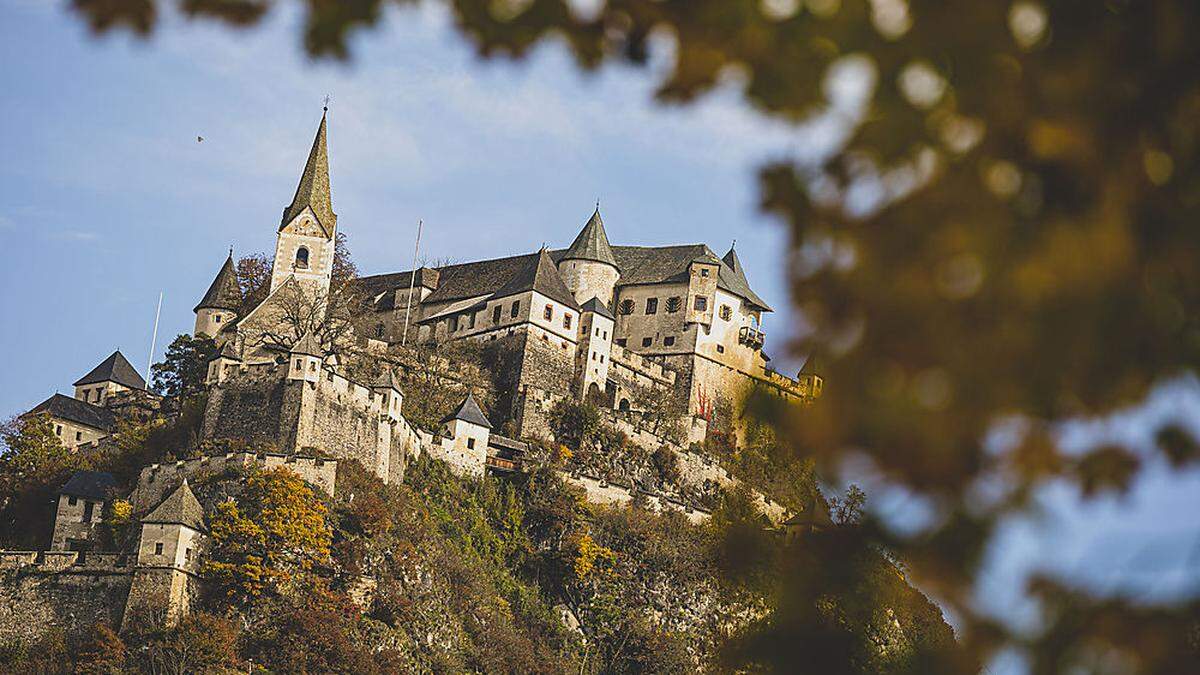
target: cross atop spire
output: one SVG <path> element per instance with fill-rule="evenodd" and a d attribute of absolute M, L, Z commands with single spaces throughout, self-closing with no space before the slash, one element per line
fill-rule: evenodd
<path fill-rule="evenodd" d="M 284 228 L 307 208 L 311 208 L 326 236 L 332 239 L 336 228 L 336 214 L 332 211 L 327 144 L 327 106 L 321 120 L 294 197 L 290 205 L 284 209 L 280 230 Z"/>

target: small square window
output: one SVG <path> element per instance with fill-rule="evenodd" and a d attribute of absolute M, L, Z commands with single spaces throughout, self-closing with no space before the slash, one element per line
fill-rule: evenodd
<path fill-rule="evenodd" d="M 214 323 L 220 323 L 221 321 L 221 317 L 218 313 L 218 315 L 214 315 Z"/>
<path fill-rule="evenodd" d="M 642 339 L 642 347 L 649 347 L 651 346 L 653 342 L 653 338 L 649 337 L 647 337 Z"/>
<path fill-rule="evenodd" d="M 647 298 L 645 310 L 645 314 L 649 315 L 656 314 L 658 305 L 658 298 Z"/>
<path fill-rule="evenodd" d="M 706 296 L 696 296 L 694 303 L 694 309 L 697 311 L 706 311 L 707 307 L 707 300 Z"/>
<path fill-rule="evenodd" d="M 664 346 L 673 346 L 675 343 L 675 336 L 669 336 L 664 338 L 663 342 Z"/>
<path fill-rule="evenodd" d="M 473 438 L 468 438 L 467 441 L 467 445 L 468 449 L 474 449 L 475 445 L 475 439 Z"/>
<path fill-rule="evenodd" d="M 723 345 L 717 345 L 716 349 L 718 353 L 724 353 L 725 349 Z"/>
<path fill-rule="evenodd" d="M 709 275 L 709 270 L 706 268 L 702 268 L 700 271 L 702 277 L 708 277 Z"/>
<path fill-rule="evenodd" d="M 161 556 L 163 553 L 164 547 L 163 543 L 160 542 L 155 544 L 155 555 Z"/>
<path fill-rule="evenodd" d="M 544 319 L 548 321 L 553 320 L 553 305 L 547 304 L 544 309 Z"/>

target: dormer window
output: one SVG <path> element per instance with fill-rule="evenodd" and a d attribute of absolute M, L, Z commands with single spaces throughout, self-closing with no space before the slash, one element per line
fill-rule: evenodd
<path fill-rule="evenodd" d="M 295 260 L 295 266 L 299 269 L 309 269 L 309 250 L 305 247 L 301 247 L 297 249 Z"/>

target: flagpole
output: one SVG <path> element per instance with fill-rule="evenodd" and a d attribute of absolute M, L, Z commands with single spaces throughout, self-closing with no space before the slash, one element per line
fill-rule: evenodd
<path fill-rule="evenodd" d="M 163 293 L 161 290 L 157 305 L 155 318 L 146 373 L 147 383 L 150 383 L 154 351 L 156 346 L 157 334 L 161 310 L 161 305 L 163 297 Z M 151 389 L 148 384 L 147 390 Z"/>
<path fill-rule="evenodd" d="M 413 267 L 412 273 L 410 279 L 410 287 L 406 307 L 404 329 L 402 336 L 402 346 L 406 345 L 411 309 L 413 302 L 413 294 L 415 287 L 415 280 L 417 272 L 417 267 L 419 255 L 419 249 L 423 220 L 419 220 L 415 246 L 414 250 Z"/>

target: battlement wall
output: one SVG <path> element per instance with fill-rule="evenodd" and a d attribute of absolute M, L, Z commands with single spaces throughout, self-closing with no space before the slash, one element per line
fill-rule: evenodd
<path fill-rule="evenodd" d="M 195 482 L 220 475 L 228 471 L 244 471 L 252 468 L 271 469 L 283 466 L 294 472 L 307 482 L 314 485 L 333 497 L 337 466 L 336 460 L 294 454 L 237 452 L 182 460 L 169 464 L 152 464 L 142 469 L 132 499 L 134 513 L 141 513 L 157 505 L 166 494 L 186 478 Z"/>
<path fill-rule="evenodd" d="M 68 640 L 81 639 L 95 625 L 103 622 L 115 627 L 119 626 L 133 579 L 133 564 L 124 554 L 92 553 L 82 555 L 76 552 L 1 551 L 0 556 L 0 642 L 19 642 L 29 645 L 51 631 L 62 631 Z"/>
<path fill-rule="evenodd" d="M 694 507 L 670 497 L 641 491 L 634 486 L 617 482 L 610 482 L 601 477 L 581 473 L 571 474 L 562 472 L 562 478 L 569 484 L 583 489 L 585 493 L 585 500 L 592 504 L 605 505 L 623 505 L 631 503 L 639 493 L 646 498 L 652 510 L 656 512 L 673 511 L 683 513 L 691 523 L 698 524 L 708 521 L 711 517 L 711 511 Z"/>
<path fill-rule="evenodd" d="M 651 384 L 657 384 L 661 386 L 671 386 L 675 384 L 677 375 L 674 371 L 666 368 L 662 364 L 630 351 L 618 345 L 612 344 L 610 358 L 611 364 L 619 370 L 623 369 L 629 372 L 621 374 L 633 383 L 642 384 L 642 380 L 649 380 Z"/>

